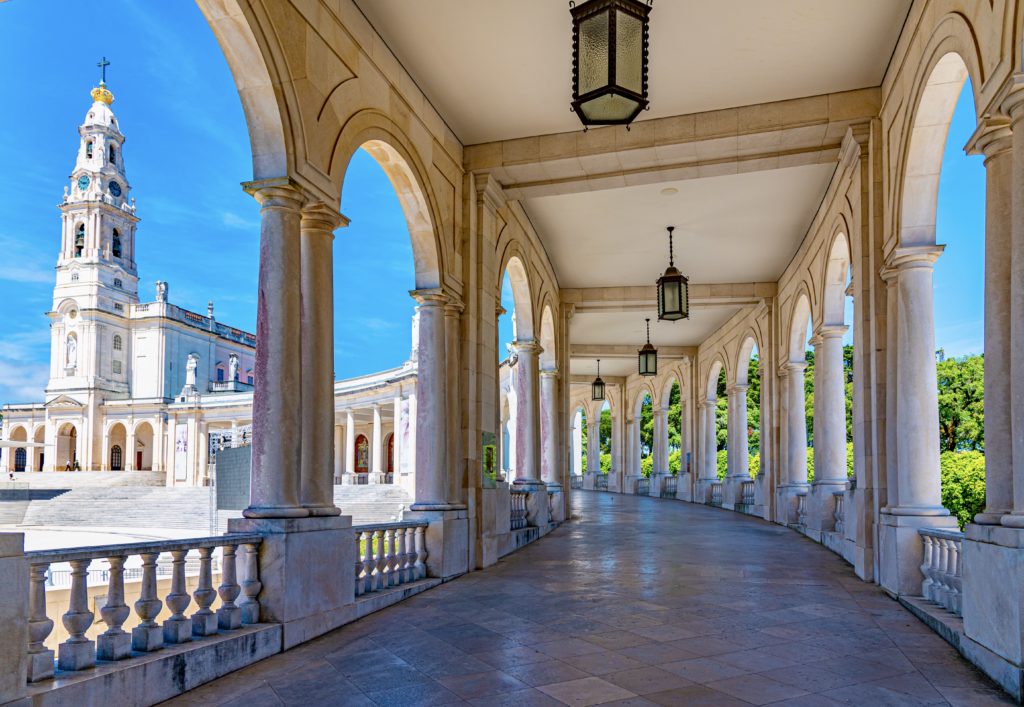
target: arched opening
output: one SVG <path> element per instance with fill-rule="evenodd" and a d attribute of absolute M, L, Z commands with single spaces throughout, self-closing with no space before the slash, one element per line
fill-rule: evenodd
<path fill-rule="evenodd" d="M 540 376 L 540 433 L 541 455 L 541 478 L 548 483 L 561 482 L 562 478 L 558 440 L 559 378 L 555 345 L 554 320 L 550 306 L 545 305 L 542 311 L 539 338 L 541 349 L 539 356 Z"/>
<path fill-rule="evenodd" d="M 386 473 L 390 474 L 394 473 L 394 433 L 389 433 L 386 438 Z"/>
<path fill-rule="evenodd" d="M 41 471 L 44 469 L 45 459 L 45 445 L 45 426 L 41 425 L 36 428 L 33 436 L 33 440 L 37 446 L 33 448 L 34 462 L 32 469 L 36 471 Z"/>
<path fill-rule="evenodd" d="M 654 470 L 654 425 L 653 402 L 650 394 L 645 392 L 638 402 L 634 418 L 639 432 L 638 439 L 638 467 L 642 476 L 649 478 Z"/>
<path fill-rule="evenodd" d="M 124 425 L 117 423 L 110 427 L 108 431 L 108 444 L 107 469 L 111 471 L 124 471 L 126 467 L 125 451 L 127 447 L 127 434 Z"/>
<path fill-rule="evenodd" d="M 120 259 L 122 256 L 122 243 L 120 234 L 115 227 L 112 234 L 112 248 L 111 246 L 112 257 Z"/>
<path fill-rule="evenodd" d="M 673 476 L 687 470 L 687 461 L 683 457 L 683 422 L 681 389 L 677 380 L 673 379 L 668 392 L 667 426 L 668 470 Z"/>
<path fill-rule="evenodd" d="M 599 447 L 600 451 L 599 470 L 602 474 L 607 475 L 615 471 L 613 467 L 613 412 L 610 404 L 606 399 L 600 408 L 599 417 Z"/>
<path fill-rule="evenodd" d="M 370 463 L 370 450 L 368 438 L 364 434 L 360 434 L 356 437 L 355 444 L 355 472 L 358 474 L 368 474 Z"/>
<path fill-rule="evenodd" d="M 134 461 L 134 469 L 138 471 L 153 471 L 153 455 L 154 433 L 152 426 L 147 422 L 142 422 L 136 428 L 134 436 L 135 440 Z"/>
<path fill-rule="evenodd" d="M 716 477 L 722 481 L 728 474 L 729 426 L 729 407 L 726 374 L 724 367 L 720 367 L 715 384 L 715 425 L 714 429 L 715 451 L 715 461 Z"/>
<path fill-rule="evenodd" d="M 738 418 L 737 440 L 744 449 L 737 457 L 737 461 L 742 467 L 743 475 L 755 479 L 761 470 L 761 441 L 760 430 L 761 408 L 761 375 L 759 351 L 756 341 L 753 337 L 748 337 L 741 346 L 737 362 L 737 396 L 742 406 L 742 410 L 737 410 Z"/>
<path fill-rule="evenodd" d="M 79 469 L 77 429 L 72 423 L 66 423 L 57 428 L 55 470 L 73 471 Z"/>
<path fill-rule="evenodd" d="M 15 447 L 8 450 L 8 454 L 10 454 L 9 463 L 9 470 L 16 472 L 23 472 L 27 470 L 27 466 L 28 456 L 26 447 Z M 13 443 L 24 442 L 28 442 L 28 434 L 26 429 L 20 425 L 10 430 L 9 441 Z"/>
<path fill-rule="evenodd" d="M 840 489 L 853 474 L 852 397 L 853 385 L 852 364 L 853 360 L 852 329 L 846 323 L 852 320 L 852 301 L 849 296 L 851 279 L 851 261 L 848 239 L 840 232 L 834 238 L 827 257 L 822 302 L 822 324 L 814 338 L 816 350 L 813 357 L 814 413 L 813 425 L 817 427 L 814 445 L 813 473 L 819 483 L 829 483 Z"/>
<path fill-rule="evenodd" d="M 587 437 L 588 433 L 586 412 L 584 406 L 578 406 L 574 413 L 571 433 L 572 443 L 571 455 L 573 475 L 582 476 L 587 468 Z"/>
<path fill-rule="evenodd" d="M 78 258 L 83 255 L 85 244 L 85 224 L 78 224 L 75 234 L 74 247 L 74 257 Z"/>

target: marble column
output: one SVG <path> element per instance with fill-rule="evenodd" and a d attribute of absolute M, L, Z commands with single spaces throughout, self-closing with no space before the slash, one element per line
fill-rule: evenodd
<path fill-rule="evenodd" d="M 403 457 L 404 436 L 403 432 L 404 426 L 403 422 L 401 390 L 393 397 L 393 460 L 393 472 L 392 483 L 396 483 L 396 478 L 401 472 L 401 464 Z"/>
<path fill-rule="evenodd" d="M 516 444 L 517 482 L 535 482 L 540 480 L 540 409 L 539 368 L 538 357 L 541 349 L 534 340 L 520 340 L 513 343 L 513 347 L 518 359 L 516 366 L 516 397 L 517 407 L 516 422 L 517 426 Z"/>
<path fill-rule="evenodd" d="M 1015 527 L 1024 527 L 1024 348 L 1021 344 L 1024 340 L 1024 77 L 1018 74 L 1014 78 L 1015 89 L 1006 101 L 1004 108 L 1010 115 L 1012 134 L 1012 214 L 1009 240 L 1010 262 L 1009 281 L 1009 319 L 998 323 L 999 330 L 991 332 L 993 337 L 1009 334 L 1010 350 L 1009 374 L 1003 381 L 993 375 L 994 385 L 1005 387 L 1001 395 L 1009 395 L 1011 411 L 1012 441 L 1011 457 L 1013 481 L 1013 510 L 1009 517 L 1003 518 L 1003 524 Z M 986 301 L 986 410 L 988 397 L 989 345 L 997 343 L 990 340 L 987 324 L 989 320 Z M 986 465 L 989 452 L 988 424 L 986 420 Z M 1004 351 L 1007 344 L 1000 342 L 999 349 Z M 986 261 L 986 282 L 990 278 Z M 986 241 L 990 237 L 987 228 Z"/>
<path fill-rule="evenodd" d="M 807 439 L 804 372 L 807 365 L 805 361 L 784 363 L 783 369 L 786 373 L 783 384 L 787 398 L 787 418 L 786 431 L 787 463 L 785 478 L 787 485 L 805 486 L 807 482 Z"/>
<path fill-rule="evenodd" d="M 129 430 L 126 435 L 126 438 L 123 467 L 125 471 L 135 471 L 135 454 L 136 440 L 134 430 L 134 426 L 129 423 Z"/>
<path fill-rule="evenodd" d="M 300 224 L 300 272 L 302 349 L 301 353 L 302 425 L 300 501 L 311 515 L 339 515 L 340 511 L 333 502 L 334 347 L 333 310 L 333 233 L 336 228 L 347 224 L 347 220 L 335 210 L 320 202 L 314 202 L 302 208 Z"/>
<path fill-rule="evenodd" d="M 447 409 L 444 307 L 449 299 L 439 290 L 418 290 L 411 293 L 418 303 L 419 327 L 415 457 L 416 461 L 415 500 L 412 510 L 448 510 L 447 426 L 448 422 Z"/>
<path fill-rule="evenodd" d="M 445 339 L 447 408 L 449 416 L 447 428 L 448 493 L 446 498 L 451 502 L 462 503 L 468 492 L 464 489 L 468 482 L 465 478 L 465 466 L 460 441 L 462 421 L 458 413 L 460 409 L 460 391 L 459 387 L 461 379 L 460 352 L 460 322 L 463 305 L 450 296 L 445 308 Z"/>
<path fill-rule="evenodd" d="M 354 484 L 356 480 L 355 475 L 356 466 L 355 461 L 355 446 L 356 434 L 353 410 L 349 409 L 345 411 L 346 416 L 345 429 L 345 443 L 344 458 L 345 456 L 343 484 Z"/>
<path fill-rule="evenodd" d="M 729 469 L 729 475 L 741 480 L 749 480 L 749 447 L 747 431 L 747 394 L 748 386 L 737 384 L 728 389 L 728 401 L 730 413 L 729 424 L 729 441 L 732 464 Z"/>
<path fill-rule="evenodd" d="M 637 474 L 636 467 L 638 458 L 638 454 L 636 442 L 636 425 L 634 417 L 625 419 L 626 431 L 626 437 L 624 461 L 624 476 L 627 480 L 627 487 L 630 482 L 628 478 Z"/>
<path fill-rule="evenodd" d="M 705 400 L 701 405 L 703 413 L 703 469 L 702 478 L 709 481 L 717 480 L 717 421 L 716 417 L 717 399 Z"/>
<path fill-rule="evenodd" d="M 374 483 L 381 483 L 384 471 L 383 458 L 383 439 L 381 413 L 379 403 L 372 405 L 372 427 L 370 453 L 371 458 L 370 471 L 370 480 Z"/>
<path fill-rule="evenodd" d="M 654 419 L 655 447 L 654 471 L 659 474 L 668 474 L 668 427 L 667 423 L 668 411 L 663 409 L 659 409 L 654 411 L 653 415 Z"/>
<path fill-rule="evenodd" d="M 335 424 L 333 428 L 334 432 L 334 483 L 338 484 L 342 483 L 342 478 L 345 472 L 345 447 L 344 430 L 343 426 Z"/>
<path fill-rule="evenodd" d="M 815 365 L 816 369 L 814 446 L 815 452 L 815 485 L 826 483 L 843 485 L 847 482 L 846 465 L 846 425 L 845 386 L 842 339 L 848 327 L 840 325 L 821 328 L 816 335 L 818 342 L 815 348 Z"/>
<path fill-rule="evenodd" d="M 582 429 L 583 421 L 581 416 L 576 416 L 574 425 L 571 432 L 572 438 L 573 473 L 581 476 L 584 472 L 583 463 Z"/>
<path fill-rule="evenodd" d="M 246 188 L 261 204 L 260 257 L 257 306 L 257 343 L 253 408 L 253 429 L 250 504 L 243 514 L 250 518 L 275 518 L 307 516 L 309 511 L 300 504 L 302 407 L 301 390 L 301 291 L 296 285 L 301 279 L 300 252 L 299 244 L 302 195 L 287 178 L 246 184 Z"/>
<path fill-rule="evenodd" d="M 540 371 L 541 404 L 541 438 L 542 444 L 541 467 L 542 480 L 549 484 L 561 483 L 559 452 L 556 438 L 558 401 L 557 400 L 559 374 L 557 370 Z"/>
<path fill-rule="evenodd" d="M 600 409 L 596 414 L 588 417 L 587 422 L 588 437 L 587 442 L 587 460 L 586 471 L 592 474 L 600 471 Z"/>

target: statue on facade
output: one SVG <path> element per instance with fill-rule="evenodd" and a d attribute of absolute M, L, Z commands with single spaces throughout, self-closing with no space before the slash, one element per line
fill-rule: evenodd
<path fill-rule="evenodd" d="M 156 302 L 167 302 L 168 292 L 168 284 L 164 281 L 156 281 L 155 285 L 156 291 Z"/>
<path fill-rule="evenodd" d="M 66 367 L 70 369 L 76 367 L 77 363 L 77 342 L 75 336 L 68 336 L 66 344 Z"/>
<path fill-rule="evenodd" d="M 195 388 L 196 385 L 197 371 L 199 360 L 199 355 L 191 352 L 188 356 L 186 367 L 186 387 Z"/>
<path fill-rule="evenodd" d="M 239 356 L 233 352 L 229 357 L 228 380 L 234 382 L 239 380 Z"/>

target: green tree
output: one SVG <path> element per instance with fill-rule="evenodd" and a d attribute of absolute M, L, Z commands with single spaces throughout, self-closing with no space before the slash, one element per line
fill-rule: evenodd
<path fill-rule="evenodd" d="M 940 446 L 943 451 L 984 451 L 984 355 L 975 355 L 958 358 L 942 358 L 936 364 L 940 429 Z"/>
<path fill-rule="evenodd" d="M 719 374 L 716 390 L 717 399 L 716 404 L 716 449 L 723 450 L 727 449 L 728 433 L 728 397 L 726 389 L 726 380 L 724 367 Z"/>
<path fill-rule="evenodd" d="M 751 455 L 757 455 L 760 448 L 760 413 L 761 383 L 759 369 L 759 357 L 755 354 L 749 361 L 747 378 L 749 387 L 746 394 L 748 437 L 748 450 Z"/>
<path fill-rule="evenodd" d="M 985 503 L 985 458 L 983 453 L 977 451 L 947 452 L 942 453 L 940 457 L 942 503 L 957 519 L 961 530 L 978 513 L 983 510 Z"/>
<path fill-rule="evenodd" d="M 600 453 L 603 455 L 609 455 L 610 460 L 612 433 L 612 417 L 611 410 L 606 407 L 600 411 L 599 438 Z"/>

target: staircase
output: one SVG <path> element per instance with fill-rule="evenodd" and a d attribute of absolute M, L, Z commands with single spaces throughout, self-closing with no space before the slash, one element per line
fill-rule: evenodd
<path fill-rule="evenodd" d="M 353 525 L 393 522 L 401 519 L 403 510 L 407 510 L 413 499 L 400 487 L 395 485 L 335 485 L 334 490 L 334 504 L 341 508 L 343 514 L 353 516 Z"/>

